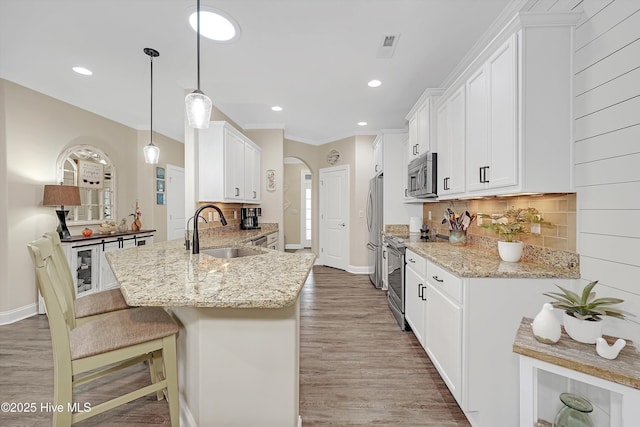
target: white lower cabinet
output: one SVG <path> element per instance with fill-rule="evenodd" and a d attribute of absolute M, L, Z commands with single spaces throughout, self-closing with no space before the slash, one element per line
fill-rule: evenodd
<path fill-rule="evenodd" d="M 455 302 L 432 284 L 430 280 L 427 280 L 425 295 L 426 302 L 425 325 L 425 337 L 424 346 L 427 353 L 456 400 L 461 401 L 460 391 L 462 378 L 461 366 L 462 346 L 462 317 L 463 313 L 462 306 Z"/>
<path fill-rule="evenodd" d="M 277 232 L 270 234 L 266 236 L 267 238 L 267 248 L 275 250 L 279 250 L 279 244 L 278 240 L 279 236 Z"/>
<path fill-rule="evenodd" d="M 519 421 L 519 371 L 518 356 L 512 351 L 514 339 L 523 317 L 534 318 L 544 303 L 550 299 L 542 294 L 555 289 L 555 285 L 572 288 L 573 279 L 497 278 L 477 278 L 459 277 L 435 263 L 425 259 L 407 248 L 405 316 L 414 333 L 473 427 L 516 426 Z"/>
<path fill-rule="evenodd" d="M 426 282 L 426 260 L 410 250 L 406 250 L 405 257 L 406 262 L 405 277 L 405 319 L 416 337 L 422 346 L 425 347 L 425 309 L 426 307 L 424 293 Z"/>

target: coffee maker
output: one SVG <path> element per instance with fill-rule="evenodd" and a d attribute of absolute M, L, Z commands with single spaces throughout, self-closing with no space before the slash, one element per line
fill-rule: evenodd
<path fill-rule="evenodd" d="M 241 208 L 241 221 L 240 225 L 241 229 L 260 229 L 258 217 L 261 216 L 261 208 Z"/>

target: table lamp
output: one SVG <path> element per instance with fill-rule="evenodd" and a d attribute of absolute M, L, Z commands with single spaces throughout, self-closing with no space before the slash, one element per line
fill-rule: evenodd
<path fill-rule="evenodd" d="M 56 211 L 59 220 L 59 224 L 57 230 L 61 239 L 72 237 L 66 225 L 66 216 L 69 211 L 64 209 L 64 205 L 71 206 L 76 206 L 81 205 L 79 187 L 75 186 L 55 185 L 45 185 L 44 189 L 43 206 L 60 206 L 60 209 Z"/>

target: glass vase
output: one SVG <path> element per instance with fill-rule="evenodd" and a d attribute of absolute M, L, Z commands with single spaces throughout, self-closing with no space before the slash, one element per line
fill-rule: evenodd
<path fill-rule="evenodd" d="M 589 401 L 577 395 L 569 393 L 560 393 L 560 399 L 565 406 L 559 411 L 554 420 L 553 427 L 595 427 L 593 422 L 588 414 L 593 411 L 593 407 Z"/>

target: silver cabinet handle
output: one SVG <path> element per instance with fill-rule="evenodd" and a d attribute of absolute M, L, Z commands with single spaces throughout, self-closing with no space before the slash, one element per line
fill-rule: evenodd
<path fill-rule="evenodd" d="M 237 187 L 235 187 L 235 196 L 239 196 L 239 188 Z"/>
<path fill-rule="evenodd" d="M 337 225 L 344 227 L 347 225 L 344 223 L 341 223 Z"/>

